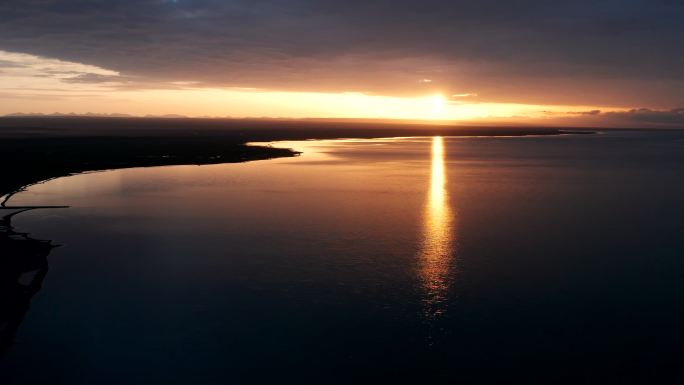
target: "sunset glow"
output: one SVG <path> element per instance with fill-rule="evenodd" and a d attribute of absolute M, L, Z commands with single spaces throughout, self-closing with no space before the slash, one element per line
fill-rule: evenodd
<path fill-rule="evenodd" d="M 462 122 L 547 122 L 565 118 L 577 118 L 582 111 L 622 112 L 627 109 L 586 105 L 545 105 L 518 103 L 488 102 L 486 98 L 472 93 L 453 94 L 448 98 L 441 93 L 394 96 L 359 92 L 315 92 L 237 87 L 213 87 L 190 81 L 174 81 L 137 84 L 137 80 L 126 77 L 119 72 L 91 65 L 4 51 L 0 51 L 0 59 L 7 68 L 0 73 L 0 114 L 23 113 L 127 114 L 136 116 L 173 114 L 194 117 L 344 118 L 457 121 Z"/>
<path fill-rule="evenodd" d="M 643 0 L 630 0 L 629 4 L 601 6 L 591 2 L 553 2 L 542 6 L 531 1 L 516 7 L 503 2 L 477 6 L 444 1 L 356 4 L 308 1 L 254 3 L 247 1 L 189 1 L 99 2 L 97 6 L 70 5 L 66 2 L 9 0 L 0 4 L 0 12 L 6 20 L 0 27 L 0 114 L 82 114 L 152 116 L 384 119 L 437 121 L 487 125 L 510 124 L 583 127 L 677 127 L 684 126 L 684 81 L 681 50 L 675 49 L 683 38 L 677 16 L 681 6 L 673 2 L 650 3 Z"/>

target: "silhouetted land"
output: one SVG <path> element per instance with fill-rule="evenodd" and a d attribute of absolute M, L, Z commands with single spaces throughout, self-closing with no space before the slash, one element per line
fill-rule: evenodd
<path fill-rule="evenodd" d="M 48 262 L 47 257 L 55 246 L 50 241 L 34 239 L 28 234 L 15 231 L 11 222 L 14 215 L 25 210 L 20 210 L 9 214 L 0 210 L 0 250 L 2 250 L 2 258 L 0 258 L 0 358 L 11 345 L 15 335 L 29 308 L 32 297 L 40 290 L 43 281 L 48 271 Z M 22 277 L 28 274 L 30 278 L 27 282 L 22 281 Z"/>
<path fill-rule="evenodd" d="M 0 117 L 0 160 L 3 166 L 0 181 L 0 196 L 12 192 L 39 181 L 86 171 L 149 166 L 192 164 L 209 164 L 239 162 L 297 155 L 293 150 L 268 147 L 246 146 L 245 143 L 259 141 L 412 136 L 495 136 L 558 135 L 565 131 L 551 128 L 489 127 L 464 127 L 433 124 L 401 124 L 396 122 L 364 121 L 245 119 L 201 119 L 54 117 Z"/>

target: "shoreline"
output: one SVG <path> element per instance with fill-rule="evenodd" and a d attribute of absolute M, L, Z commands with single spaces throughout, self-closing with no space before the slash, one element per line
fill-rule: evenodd
<path fill-rule="evenodd" d="M 265 143 L 279 141 L 336 139 L 343 138 L 366 139 L 383 137 L 428 136 L 494 137 L 594 133 L 588 130 L 545 128 L 499 127 L 468 127 L 422 124 L 320 122 L 289 120 L 217 120 L 185 119 L 47 118 L 0 118 L 0 162 L 5 166 L 0 181 L 0 198 L 16 193 L 32 185 L 56 178 L 87 172 L 139 167 L 233 163 L 296 156 L 300 153 L 290 149 L 248 144 L 256 142 Z"/>

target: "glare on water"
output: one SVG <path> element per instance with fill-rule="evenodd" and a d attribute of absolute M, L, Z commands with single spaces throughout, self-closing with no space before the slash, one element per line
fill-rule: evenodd
<path fill-rule="evenodd" d="M 420 261 L 420 273 L 423 286 L 425 290 L 425 313 L 428 318 L 432 319 L 441 315 L 445 310 L 445 305 L 449 286 L 450 268 L 453 256 L 453 215 L 449 204 L 446 183 L 444 146 L 442 137 L 433 137 L 432 144 L 431 178 L 423 215 L 423 238 L 419 255 Z"/>

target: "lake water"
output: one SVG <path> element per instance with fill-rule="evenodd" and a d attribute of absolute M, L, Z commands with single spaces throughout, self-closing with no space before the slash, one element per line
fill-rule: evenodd
<path fill-rule="evenodd" d="M 417 384 L 454 379 L 477 383 L 491 382 L 604 383 L 682 379 L 681 360 L 684 348 L 684 132 L 610 131 L 593 135 L 510 138 L 406 138 L 274 143 L 304 152 L 300 157 L 235 164 L 127 169 L 71 176 L 34 186 L 10 199 L 11 205 L 67 205 L 71 208 L 29 211 L 13 218 L 14 229 L 61 246 L 52 250 L 29 308 L 0 364 L 2 383 L 107 384 L 216 384 L 257 382 L 271 375 L 281 379 L 318 378 L 317 384 L 357 375 L 415 378 Z"/>

